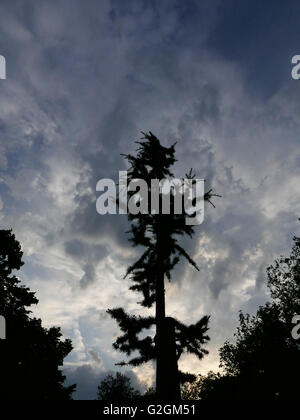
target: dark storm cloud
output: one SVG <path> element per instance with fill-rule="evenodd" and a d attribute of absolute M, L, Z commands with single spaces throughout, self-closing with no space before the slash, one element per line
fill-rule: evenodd
<path fill-rule="evenodd" d="M 91 365 L 83 365 L 73 370 L 69 368 L 64 371 L 67 376 L 67 381 L 65 382 L 69 385 L 76 383 L 77 385 L 76 391 L 73 395 L 73 399 L 84 400 L 92 400 L 96 399 L 97 388 L 100 383 L 105 377 L 106 373 L 102 372 L 98 373 L 95 371 Z"/>
<path fill-rule="evenodd" d="M 76 239 L 67 241 L 64 245 L 66 253 L 70 255 L 76 262 L 80 264 L 84 272 L 84 274 L 80 281 L 80 286 L 83 288 L 87 287 L 90 283 L 94 282 L 96 278 L 95 270 L 98 263 L 109 254 L 105 246 L 90 244 Z"/>
<path fill-rule="evenodd" d="M 88 353 L 91 358 L 97 365 L 101 365 L 102 364 L 102 360 L 100 356 L 97 352 L 92 349 L 88 349 Z"/>
<path fill-rule="evenodd" d="M 291 62 L 291 58 L 299 50 L 300 33 L 298 24 L 300 16 L 300 6 L 298 0 L 288 0 L 285 4 L 280 0 L 269 2 L 228 0 L 220 3 L 217 23 L 208 40 L 208 47 L 218 52 L 221 56 L 238 63 L 246 78 L 249 93 L 258 94 L 264 98 L 270 96 L 283 85 L 290 81 L 290 68 L 287 64 Z"/>

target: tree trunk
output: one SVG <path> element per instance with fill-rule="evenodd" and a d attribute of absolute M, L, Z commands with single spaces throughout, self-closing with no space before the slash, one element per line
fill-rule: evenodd
<path fill-rule="evenodd" d="M 175 337 L 175 327 L 173 319 L 165 316 L 165 301 L 164 278 L 163 252 L 158 233 L 157 238 L 157 251 L 158 255 L 157 262 L 156 291 L 156 336 L 155 340 L 156 350 L 156 394 L 158 399 L 163 400 L 180 400 L 180 395 L 179 377 L 178 370 Z"/>
<path fill-rule="evenodd" d="M 156 391 L 158 399 L 163 399 L 164 395 L 164 379 L 163 379 L 165 375 L 164 368 L 165 363 L 164 362 L 165 358 L 164 354 L 165 348 L 163 341 L 164 333 L 165 309 L 164 288 L 164 276 L 158 273 L 156 284 L 156 336 L 155 340 L 156 350 Z"/>

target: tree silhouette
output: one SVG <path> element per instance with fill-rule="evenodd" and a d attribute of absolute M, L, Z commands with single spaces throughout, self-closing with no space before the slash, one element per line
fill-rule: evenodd
<path fill-rule="evenodd" d="M 141 305 L 150 309 L 155 304 L 155 316 L 142 317 L 127 314 L 123 308 L 115 308 L 107 311 L 118 323 L 123 335 L 119 336 L 112 346 L 130 356 L 134 351 L 138 351 L 138 355 L 125 362 L 119 363 L 137 366 L 154 359 L 156 360 L 156 387 L 157 397 L 162 399 L 171 398 L 180 399 L 180 393 L 179 380 L 192 380 L 192 375 L 179 375 L 177 361 L 183 352 L 193 353 L 200 359 L 209 352 L 202 346 L 210 339 L 207 335 L 209 317 L 205 316 L 193 325 L 185 325 L 174 318 L 166 317 L 165 306 L 165 278 L 171 281 L 171 272 L 183 256 L 194 268 L 198 269 L 197 265 L 184 249 L 178 244 L 178 236 L 187 235 L 191 238 L 194 232 L 193 226 L 186 224 L 187 211 L 176 215 L 175 206 L 175 196 L 181 192 L 180 186 L 173 190 L 170 199 L 170 214 L 162 214 L 163 191 L 159 191 L 159 212 L 128 214 L 128 218 L 131 223 L 130 236 L 130 241 L 134 247 L 140 246 L 146 249 L 136 262 L 128 268 L 126 276 L 130 276 L 133 283 L 130 289 L 142 293 Z M 128 173 L 128 183 L 134 183 L 136 179 L 141 179 L 147 182 L 148 204 L 151 200 L 151 180 L 155 179 L 160 180 L 173 178 L 171 167 L 175 162 L 175 144 L 170 147 L 164 147 L 150 131 L 149 134 L 144 133 L 143 141 L 137 142 L 139 146 L 136 155 L 123 155 L 130 165 Z M 140 335 L 145 330 L 150 329 L 154 324 L 156 328 L 156 333 L 155 337 L 148 335 L 141 339 Z M 213 195 L 211 190 L 203 197 L 209 201 Z M 187 176 L 194 184 L 194 176 L 191 170 Z M 144 203 L 142 198 L 136 202 L 142 207 Z M 135 193 L 131 190 L 128 195 L 131 199 Z"/>
<path fill-rule="evenodd" d="M 38 303 L 35 293 L 28 288 L 20 284 L 20 280 L 12 274 L 12 270 L 19 270 L 23 264 L 21 247 L 11 230 L 0 230 L 0 314 L 6 319 L 6 339 L 0 340 L 0 364 L 1 380 L 0 391 L 1 399 L 42 400 L 50 400 L 70 399 L 76 385 L 66 387 L 62 384 L 66 378 L 58 368 L 63 364 L 63 360 L 73 348 L 70 339 L 62 340 L 60 328 L 54 327 L 47 329 L 43 328 L 40 319 L 30 317 L 29 307 Z"/>
<path fill-rule="evenodd" d="M 106 401 L 115 402 L 117 403 L 134 399 L 140 397 L 140 392 L 136 390 L 132 387 L 130 378 L 127 376 L 119 372 L 117 372 L 114 376 L 110 374 L 103 379 L 98 387 L 97 399 Z"/>
<path fill-rule="evenodd" d="M 212 396 L 212 392 L 216 393 L 216 384 L 218 384 L 222 381 L 222 377 L 220 373 L 215 373 L 211 371 L 206 375 L 199 374 L 196 379 L 196 380 L 192 382 L 188 382 L 184 384 L 181 390 L 181 398 L 184 400 L 198 400 L 207 399 Z"/>
<path fill-rule="evenodd" d="M 277 259 L 272 265 L 267 268 L 268 285 L 272 300 L 259 308 L 254 316 L 240 312 L 239 317 L 239 325 L 235 334 L 235 343 L 226 342 L 220 350 L 221 366 L 225 370 L 225 375 L 217 375 L 206 378 L 198 383 L 198 390 L 192 389 L 201 399 L 220 400 L 232 399 L 237 400 L 299 400 L 298 382 L 300 375 L 300 355 L 299 340 L 294 340 L 291 333 L 294 326 L 292 320 L 295 314 L 300 314 L 300 238 L 294 237 L 294 244 L 290 256 Z"/>

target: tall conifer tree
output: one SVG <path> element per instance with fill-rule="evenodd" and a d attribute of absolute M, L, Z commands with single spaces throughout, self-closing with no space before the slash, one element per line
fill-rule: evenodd
<path fill-rule="evenodd" d="M 134 351 L 138 351 L 138 355 L 127 362 L 119 363 L 137 366 L 154 359 L 156 360 L 156 392 L 158 398 L 180 398 L 180 392 L 179 381 L 191 379 L 191 375 L 183 374 L 178 372 L 177 361 L 183 352 L 188 352 L 194 354 L 200 359 L 209 352 L 202 346 L 210 339 L 207 335 L 209 316 L 204 316 L 196 323 L 188 326 L 171 317 L 166 317 L 165 306 L 165 279 L 171 280 L 171 272 L 183 256 L 194 268 L 198 270 L 196 263 L 180 245 L 177 238 L 184 235 L 192 236 L 194 232 L 194 227 L 185 223 L 187 213 L 175 214 L 174 207 L 174 198 L 179 189 L 170 196 L 170 214 L 164 214 L 160 211 L 155 214 L 148 213 L 128 214 L 128 218 L 131 223 L 131 236 L 129 240 L 134 247 L 139 246 L 146 248 L 141 256 L 127 271 L 126 276 L 130 276 L 133 284 L 130 289 L 141 293 L 143 298 L 140 304 L 145 307 L 150 308 L 155 304 L 155 316 L 142 317 L 127 314 L 123 308 L 108 309 L 108 312 L 118 323 L 123 335 L 119 336 L 112 346 L 130 356 Z M 143 141 L 137 142 L 139 146 L 135 155 L 128 154 L 124 155 L 130 166 L 128 173 L 128 184 L 136 179 L 142 179 L 146 181 L 148 188 L 148 203 L 151 203 L 151 180 L 171 179 L 173 175 L 170 169 L 175 162 L 175 144 L 170 147 L 162 146 L 156 136 L 150 133 L 144 133 Z M 148 335 L 143 338 L 138 337 L 143 330 L 150 329 L 154 324 L 156 329 L 155 337 Z M 211 190 L 204 195 L 204 199 L 209 201 L 213 195 Z M 161 211 L 163 193 L 160 189 L 159 194 Z M 193 175 L 191 170 L 186 177 L 193 179 Z M 136 192 L 132 191 L 128 193 L 130 199 Z"/>

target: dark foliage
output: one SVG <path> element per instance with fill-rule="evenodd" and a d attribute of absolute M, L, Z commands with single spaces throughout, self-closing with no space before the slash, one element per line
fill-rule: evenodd
<path fill-rule="evenodd" d="M 130 241 L 134 247 L 138 246 L 146 248 L 140 257 L 127 271 L 126 276 L 130 276 L 132 283 L 131 290 L 141 292 L 142 298 L 141 305 L 150 309 L 155 304 L 155 317 L 139 317 L 127 315 L 123 308 L 109 309 L 108 313 L 117 321 L 123 333 L 113 344 L 114 348 L 123 352 L 130 356 L 133 352 L 138 351 L 138 355 L 120 364 L 130 364 L 136 366 L 155 358 L 157 366 L 157 374 L 156 378 L 158 395 L 164 397 L 165 388 L 171 388 L 179 382 L 179 376 L 177 368 L 177 361 L 183 352 L 193 353 L 201 359 L 207 352 L 203 346 L 209 339 L 207 335 L 209 317 L 205 316 L 193 325 L 187 326 L 175 319 L 166 318 L 165 309 L 165 295 L 164 284 L 165 278 L 171 281 L 171 272 L 182 256 L 197 269 L 197 265 L 184 249 L 179 245 L 178 238 L 184 235 L 193 236 L 194 227 L 185 223 L 187 213 L 176 214 L 174 210 L 174 202 L 176 194 L 180 194 L 180 188 L 174 188 L 173 193 L 170 198 L 170 214 L 165 214 L 161 212 L 154 214 L 129 214 L 128 218 L 131 223 L 130 236 Z M 151 200 L 151 179 L 159 180 L 172 178 L 171 166 L 175 163 L 175 144 L 168 148 L 162 146 L 157 138 L 150 132 L 144 135 L 143 141 L 139 141 L 136 155 L 124 155 L 130 166 L 128 173 L 128 183 L 137 179 L 144 179 L 148 186 L 148 204 Z M 149 330 L 154 325 L 156 329 L 156 337 L 139 333 Z M 211 190 L 205 194 L 205 199 L 209 201 L 213 195 Z M 191 171 L 186 177 L 193 181 L 194 177 Z M 162 207 L 162 192 L 160 192 L 160 210 Z M 163 382 L 167 375 L 170 379 L 168 383 Z M 130 191 L 129 198 L 137 192 Z M 186 376 L 182 375 L 180 379 L 185 380 Z M 176 396 L 171 393 L 166 396 Z"/>
<path fill-rule="evenodd" d="M 1 399 L 34 400 L 51 400 L 70 399 L 75 386 L 64 387 L 63 383 L 65 378 L 59 368 L 63 363 L 64 358 L 69 354 L 72 349 L 71 340 L 62 340 L 60 328 L 54 327 L 47 329 L 42 327 L 40 319 L 30 317 L 30 307 L 39 303 L 34 293 L 24 286 L 16 276 L 12 274 L 12 270 L 19 270 L 23 264 L 21 247 L 10 230 L 0 230 L 0 314 L 6 318 L 6 340 L 0 340 L 0 362 L 1 380 L 0 391 Z"/>
<path fill-rule="evenodd" d="M 113 375 L 108 375 L 103 379 L 98 387 L 97 399 L 107 401 L 118 403 L 135 399 L 140 397 L 140 392 L 136 390 L 132 387 L 131 382 L 129 377 L 119 372 L 117 372 L 114 377 Z"/>
<path fill-rule="evenodd" d="M 222 375 L 212 373 L 206 377 L 202 377 L 190 387 L 184 388 L 185 397 L 195 396 L 199 399 L 222 400 L 230 399 L 235 400 L 299 400 L 300 354 L 300 342 L 292 337 L 291 332 L 294 326 L 292 322 L 293 316 L 300 313 L 300 238 L 294 237 L 295 244 L 289 257 L 282 257 L 274 262 L 274 264 L 267 268 L 268 284 L 271 293 L 272 301 L 260 307 L 254 316 L 240 312 L 239 319 L 239 325 L 235 334 L 235 343 L 226 342 L 220 350 L 221 365 L 226 373 Z"/>

